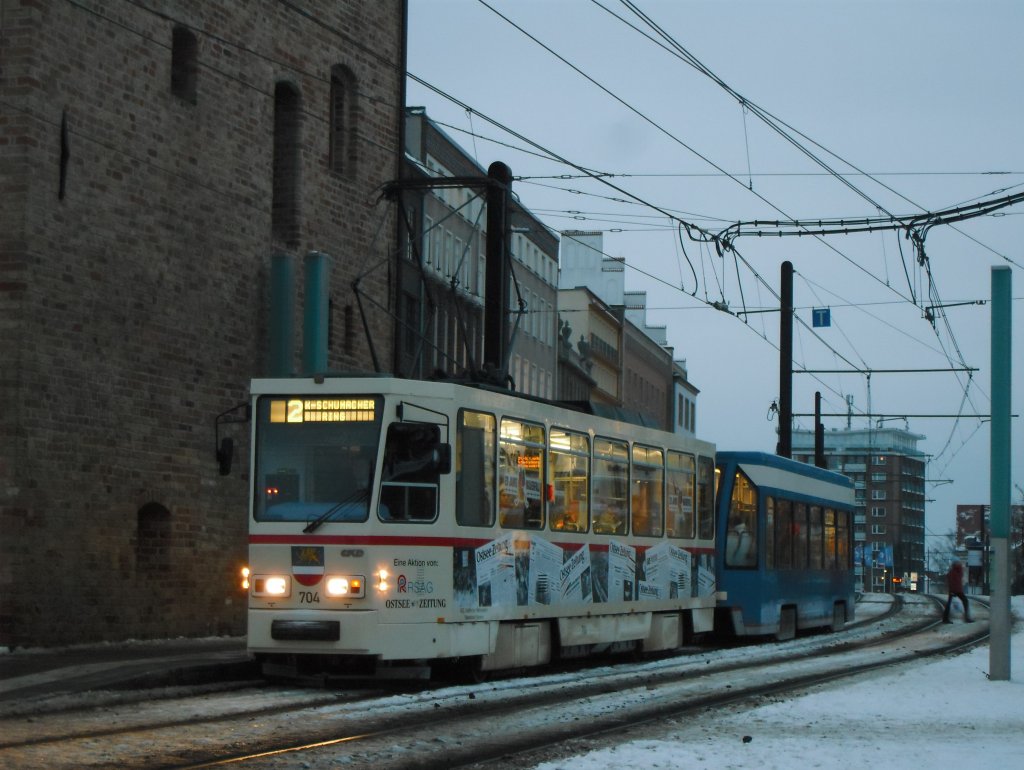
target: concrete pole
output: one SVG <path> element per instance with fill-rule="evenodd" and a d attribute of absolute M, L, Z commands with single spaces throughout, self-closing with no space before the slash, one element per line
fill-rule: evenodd
<path fill-rule="evenodd" d="M 991 680 L 1006 681 L 1010 679 L 1010 591 L 1009 546 L 1011 446 L 1011 353 L 1012 349 L 1011 304 L 1011 270 L 1007 265 L 992 268 L 991 353 L 991 425 L 990 464 L 991 542 L 995 567 L 995 575 L 991 598 L 990 621 L 990 665 L 989 676 Z"/>

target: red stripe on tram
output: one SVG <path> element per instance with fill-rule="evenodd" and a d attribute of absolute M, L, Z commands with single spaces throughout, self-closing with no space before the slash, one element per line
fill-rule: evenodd
<path fill-rule="evenodd" d="M 348 535 L 306 535 L 301 534 L 277 534 L 273 535 L 249 534 L 249 544 L 302 545 L 342 545 L 387 546 L 456 547 L 478 547 L 492 542 L 495 538 L 466 538 L 444 537 Z M 575 550 L 585 544 L 583 541 L 561 542 L 549 542 L 566 550 Z M 678 546 L 693 554 L 714 553 L 714 547 L 690 547 Z M 589 542 L 590 550 L 599 552 L 608 551 L 609 543 Z M 654 546 L 649 544 L 638 544 L 633 546 L 637 551 L 645 551 Z"/>

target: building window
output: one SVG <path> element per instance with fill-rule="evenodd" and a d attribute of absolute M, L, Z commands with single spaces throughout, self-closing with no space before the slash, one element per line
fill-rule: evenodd
<path fill-rule="evenodd" d="M 290 246 L 299 246 L 300 140 L 301 103 L 298 90 L 290 84 L 280 81 L 275 88 L 272 205 L 272 231 L 274 238 Z"/>
<path fill-rule="evenodd" d="M 184 27 L 175 27 L 171 35 L 171 93 L 190 104 L 196 104 L 196 84 L 197 64 L 199 56 L 199 45 L 196 41 L 196 37 L 191 30 Z"/>
<path fill-rule="evenodd" d="M 875 534 L 877 535 L 886 533 L 886 526 L 879 524 L 872 525 L 871 534 Z"/>
<path fill-rule="evenodd" d="M 872 509 L 872 517 L 883 517 L 886 515 L 886 511 L 885 507 L 873 506 Z"/>
<path fill-rule="evenodd" d="M 873 472 L 871 475 L 871 480 L 874 482 L 885 482 L 887 477 L 884 472 Z"/>
<path fill-rule="evenodd" d="M 355 124 L 355 79 L 353 73 L 347 68 L 341 65 L 335 65 L 331 71 L 330 94 L 330 167 L 333 172 L 348 176 L 352 175 L 355 158 L 354 128 Z"/>
<path fill-rule="evenodd" d="M 877 456 L 872 456 L 871 460 L 873 465 L 885 465 L 887 462 L 887 456 L 881 455 L 875 455 Z"/>
<path fill-rule="evenodd" d="M 871 491 L 871 500 L 886 500 L 886 490 L 878 490 L 876 489 Z"/>

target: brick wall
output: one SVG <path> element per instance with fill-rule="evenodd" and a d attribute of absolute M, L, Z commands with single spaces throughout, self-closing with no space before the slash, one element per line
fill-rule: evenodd
<path fill-rule="evenodd" d="M 333 335 L 328 367 L 339 371 L 372 368 L 351 283 L 375 264 L 359 284 L 381 362 L 392 361 L 387 260 L 394 249 L 394 212 L 374 196 L 379 185 L 397 176 L 403 2 L 339 2 L 312 6 L 316 21 L 271 0 L 208 0 L 202 3 L 39 0 L 0 0 L 0 487 L 0 645 L 45 645 L 113 639 L 244 632 L 244 596 L 237 588 L 236 572 L 246 558 L 248 425 L 220 429 L 237 440 L 235 471 L 222 478 L 214 459 L 214 416 L 247 398 L 249 378 L 265 374 L 269 264 L 272 252 L 322 250 L 332 256 Z M 300 94 L 297 239 L 290 245 L 272 239 L 272 209 L 275 85 L 284 80 Z M 340 174 L 330 170 L 330 73 L 339 64 L 353 75 L 353 162 Z M 189 28 L 196 40 L 195 102 L 171 93 L 171 40 L 176 24 Z"/>

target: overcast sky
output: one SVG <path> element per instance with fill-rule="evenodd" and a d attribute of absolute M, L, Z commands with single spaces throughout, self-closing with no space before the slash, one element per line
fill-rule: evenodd
<path fill-rule="evenodd" d="M 1015 298 L 1024 297 L 1024 204 L 927 232 L 925 246 L 931 283 L 909 240 L 894 232 L 816 237 L 739 237 L 725 254 L 680 234 L 676 218 L 717 234 L 736 221 L 907 216 L 1024 192 L 1023 3 L 1014 1 L 870 0 L 740 1 L 636 0 L 634 5 L 670 37 L 668 42 L 619 0 L 410 0 L 408 104 L 420 106 L 485 167 L 497 159 L 510 165 L 520 201 L 553 229 L 603 230 L 606 254 L 627 260 L 626 288 L 648 291 L 648 323 L 665 326 L 678 358 L 686 359 L 691 381 L 700 389 L 698 433 L 721 448 L 775 451 L 777 419 L 769 411 L 778 394 L 778 313 L 742 313 L 778 306 L 780 263 L 788 258 L 796 267 L 794 359 L 803 369 L 872 369 L 876 374 L 795 375 L 794 411 L 812 413 L 815 389 L 823 393 L 825 412 L 846 412 L 846 396 L 853 396 L 855 413 L 985 415 L 990 411 L 991 268 L 1011 266 Z M 930 456 L 927 478 L 953 482 L 927 485 L 929 535 L 952 530 L 956 504 L 989 502 L 989 425 L 974 416 L 958 420 L 914 417 L 886 421 L 927 437 L 918 446 Z M 1014 300 L 1014 414 L 1020 411 L 1024 306 Z M 1013 482 L 1024 486 L 1024 432 L 1015 419 Z M 830 307 L 833 326 L 811 330 L 811 307 Z M 973 367 L 977 372 L 886 374 L 882 369 L 946 369 Z M 935 329 L 923 316 L 925 306 L 978 302 L 939 309 Z M 785 123 L 783 137 L 756 115 L 759 110 Z M 842 180 L 822 168 L 795 143 L 844 176 Z M 617 176 L 580 179 L 580 168 Z M 828 418 L 825 429 L 846 427 L 846 418 Z M 853 428 L 868 428 L 868 418 L 854 416 Z M 734 93 L 693 66 L 700 63 Z M 798 418 L 796 428 L 812 428 L 812 418 Z"/>

